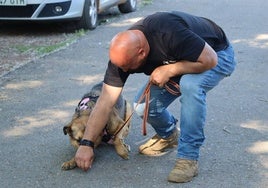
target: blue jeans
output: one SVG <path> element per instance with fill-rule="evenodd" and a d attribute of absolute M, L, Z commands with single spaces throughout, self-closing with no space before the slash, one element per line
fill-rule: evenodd
<path fill-rule="evenodd" d="M 180 85 L 181 96 L 180 97 L 181 106 L 180 125 L 180 137 L 178 143 L 178 150 L 177 157 L 193 160 L 198 160 L 200 147 L 203 143 L 205 139 L 204 132 L 204 128 L 206 117 L 206 93 L 213 88 L 224 78 L 231 75 L 235 68 L 236 64 L 234 58 L 234 51 L 231 45 L 224 50 L 217 52 L 218 58 L 218 62 L 217 66 L 209 70 L 199 74 L 186 74 L 180 77 L 173 79 L 175 81 Z M 172 95 L 164 88 L 160 88 L 152 84 L 151 91 L 148 119 L 147 122 L 152 125 L 158 135 L 164 138 L 170 137 L 176 127 L 177 120 L 175 118 L 166 108 L 179 96 Z M 145 104 L 142 102 L 135 109 L 136 113 L 141 117 L 143 116 L 144 108 Z M 134 107 L 136 104 L 143 92 L 146 86 L 145 84 L 138 92 L 138 93 L 134 100 Z"/>

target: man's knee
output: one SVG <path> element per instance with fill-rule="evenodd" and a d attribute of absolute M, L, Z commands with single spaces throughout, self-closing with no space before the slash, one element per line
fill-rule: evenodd
<path fill-rule="evenodd" d="M 144 113 L 145 107 L 145 103 L 142 103 L 138 104 L 134 102 L 133 104 L 134 108 L 134 110 L 138 116 L 142 117 Z"/>
<path fill-rule="evenodd" d="M 201 88 L 200 84 L 194 79 L 194 76 L 186 75 L 185 75 L 181 78 L 180 83 L 180 90 L 182 94 L 184 94 L 188 95 L 200 92 Z"/>
<path fill-rule="evenodd" d="M 165 108 L 160 105 L 161 106 L 157 106 L 153 103 L 150 103 L 148 111 L 148 118 L 151 117 L 160 117 L 162 113 L 165 109 Z M 137 105 L 138 104 L 134 102 L 133 104 L 134 106 L 134 110 L 138 116 L 143 117 L 145 110 L 145 103 L 141 103 Z"/>

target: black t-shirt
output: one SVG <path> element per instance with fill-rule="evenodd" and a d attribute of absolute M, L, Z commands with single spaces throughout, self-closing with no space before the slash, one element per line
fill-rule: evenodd
<path fill-rule="evenodd" d="M 224 32 L 220 27 L 210 20 L 205 18 L 195 16 L 182 12 L 175 11 L 171 12 L 158 12 L 143 19 L 134 24 L 129 30 L 139 30 L 143 32 L 150 46 L 150 50 L 145 64 L 133 73 L 145 73 L 146 75 L 150 75 L 156 67 L 167 64 L 174 63 L 181 60 L 186 60 L 196 62 L 204 47 L 206 41 L 216 52 L 225 49 L 228 45 L 228 41 Z M 105 74 L 104 81 L 106 84 L 118 87 L 122 87 L 131 73 L 129 72 L 124 72 L 118 67 L 112 64 L 110 60 Z"/>

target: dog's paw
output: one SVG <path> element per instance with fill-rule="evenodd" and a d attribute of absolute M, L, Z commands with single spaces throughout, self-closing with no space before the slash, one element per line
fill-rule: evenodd
<path fill-rule="evenodd" d="M 74 158 L 69 161 L 63 163 L 61 167 L 62 170 L 70 170 L 76 168 L 77 166 L 75 161 Z"/>
<path fill-rule="evenodd" d="M 114 144 L 117 154 L 124 159 L 129 159 L 130 146 L 124 143 L 124 141 L 120 139 L 116 140 L 115 140 Z"/>

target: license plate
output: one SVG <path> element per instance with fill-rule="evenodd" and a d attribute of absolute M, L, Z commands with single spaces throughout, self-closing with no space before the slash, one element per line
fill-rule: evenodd
<path fill-rule="evenodd" d="M 0 6 L 26 6 L 27 4 L 27 0 L 0 0 Z"/>

